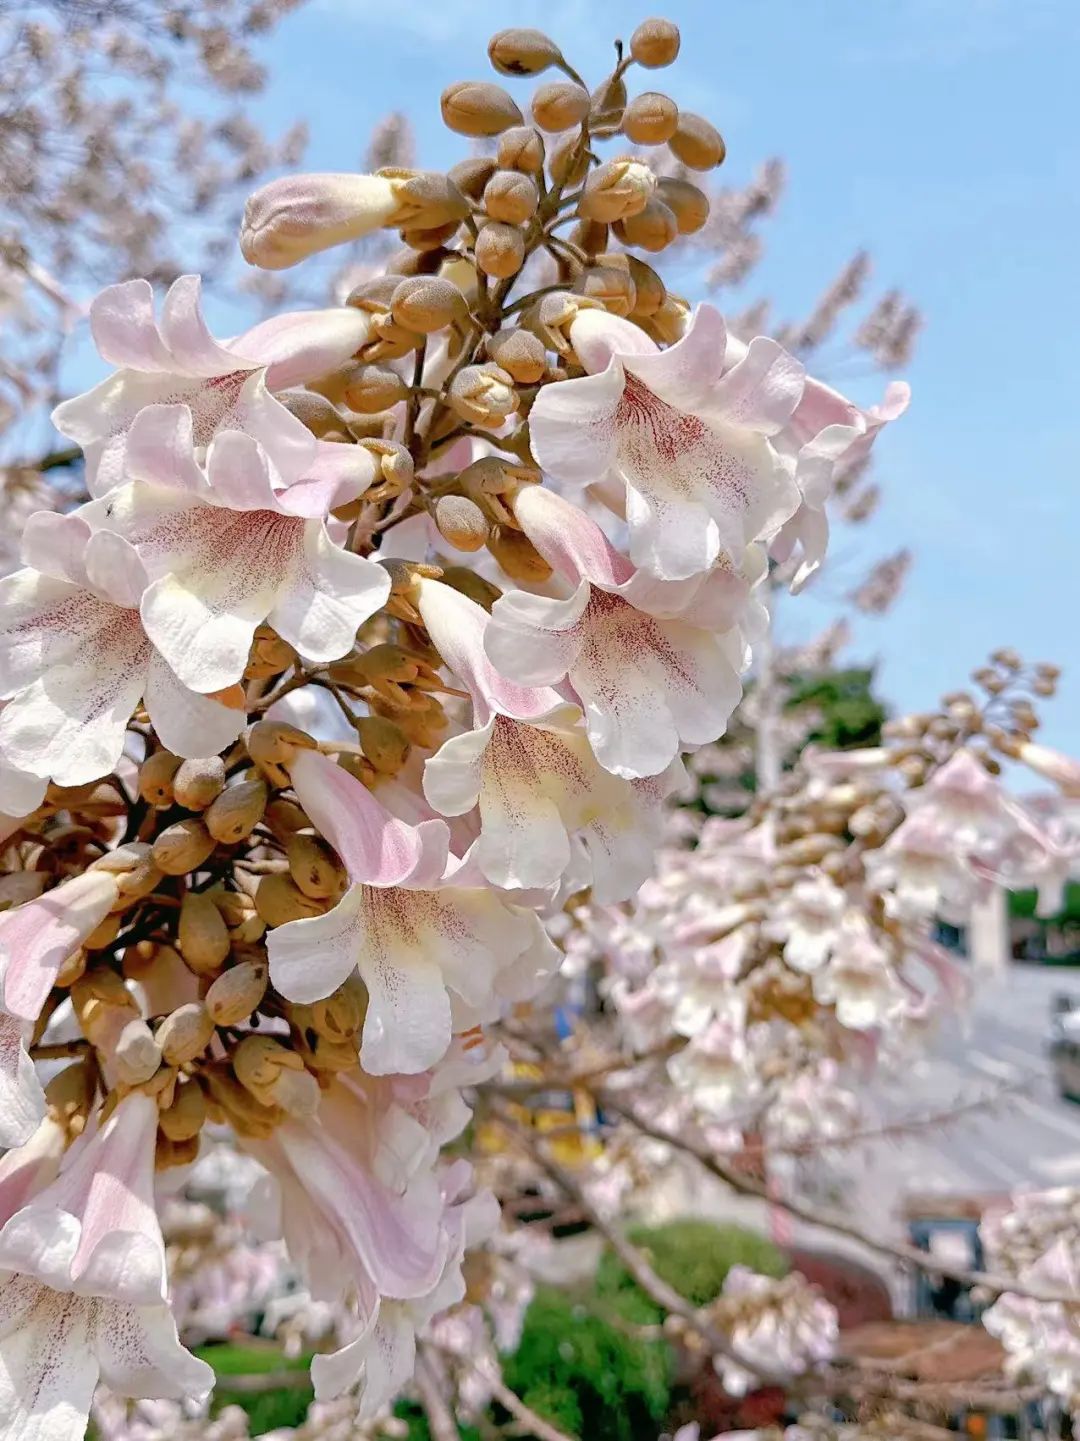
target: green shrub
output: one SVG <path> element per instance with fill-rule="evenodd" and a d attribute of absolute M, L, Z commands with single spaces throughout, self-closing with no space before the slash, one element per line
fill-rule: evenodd
<path fill-rule="evenodd" d="M 666 1343 L 639 1340 L 607 1319 L 615 1310 L 595 1298 L 577 1301 L 554 1288 L 539 1289 L 526 1312 L 519 1348 L 503 1362 L 505 1382 L 535 1411 L 567 1433 L 593 1441 L 629 1441 L 644 1435 L 655 1436 L 668 1407 L 672 1359 Z"/>
<path fill-rule="evenodd" d="M 779 1277 L 789 1268 L 782 1254 L 765 1236 L 735 1225 L 723 1225 L 700 1219 L 684 1218 L 653 1227 L 640 1226 L 629 1231 L 629 1239 L 645 1253 L 654 1270 L 686 1300 L 699 1308 L 719 1296 L 730 1267 L 740 1263 L 762 1274 Z M 623 1318 L 638 1324 L 657 1323 L 665 1312 L 636 1284 L 621 1261 L 610 1250 L 602 1256 L 595 1282 L 596 1296 L 615 1304 Z"/>

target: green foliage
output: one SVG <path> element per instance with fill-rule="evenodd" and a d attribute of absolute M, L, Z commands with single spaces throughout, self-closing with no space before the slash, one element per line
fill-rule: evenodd
<path fill-rule="evenodd" d="M 777 1277 L 784 1276 L 788 1266 L 781 1252 L 765 1237 L 736 1225 L 723 1225 L 695 1218 L 683 1218 L 653 1227 L 637 1227 L 629 1233 L 629 1239 L 644 1251 L 656 1273 L 695 1307 L 706 1305 L 720 1294 L 729 1269 L 736 1264 L 743 1264 L 760 1273 Z M 602 1257 L 595 1281 L 598 1297 L 616 1302 L 623 1317 L 638 1324 L 657 1323 L 665 1313 L 636 1283 L 616 1256 L 609 1251 Z"/>
<path fill-rule="evenodd" d="M 1036 917 L 1037 892 L 1033 890 L 1021 890 L 1010 892 L 1008 899 L 1009 914 L 1015 919 L 1032 919 L 1043 925 L 1049 925 L 1067 923 L 1080 924 L 1080 882 L 1070 881 L 1066 884 L 1062 907 L 1053 917 Z"/>
<path fill-rule="evenodd" d="M 234 1405 L 241 1407 L 248 1414 L 250 1434 L 255 1437 L 281 1427 L 295 1427 L 301 1424 L 313 1399 L 313 1391 L 309 1383 L 284 1386 L 264 1391 L 245 1391 L 229 1389 L 229 1376 L 248 1376 L 290 1371 L 306 1372 L 310 1363 L 310 1355 L 288 1359 L 276 1346 L 238 1345 L 227 1343 L 195 1348 L 195 1353 L 212 1366 L 219 1380 L 215 1388 L 211 1414 L 217 1414 L 227 1406 Z"/>
<path fill-rule="evenodd" d="M 820 722 L 807 738 L 830 750 L 876 745 L 880 743 L 882 726 L 887 717 L 886 710 L 871 691 L 875 673 L 871 668 L 856 668 L 828 671 L 807 677 L 788 677 L 790 692 L 784 708 L 791 711 L 808 705 L 820 712 Z"/>
<path fill-rule="evenodd" d="M 639 1436 L 656 1436 L 669 1404 L 672 1358 L 666 1343 L 641 1341 L 614 1324 L 620 1308 L 591 1297 L 578 1301 L 552 1287 L 537 1291 L 526 1313 L 519 1349 L 503 1362 L 505 1381 L 532 1409 L 569 1434 L 595 1441 L 632 1441 Z"/>

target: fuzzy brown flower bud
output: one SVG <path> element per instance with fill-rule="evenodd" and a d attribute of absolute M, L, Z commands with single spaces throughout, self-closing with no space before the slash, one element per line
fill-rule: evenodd
<path fill-rule="evenodd" d="M 549 133 L 559 133 L 581 123 L 588 116 L 591 105 L 591 96 L 582 86 L 567 80 L 542 84 L 534 94 L 532 101 L 532 115 L 535 125 L 540 129 Z"/>
<path fill-rule="evenodd" d="M 596 301 L 612 314 L 623 316 L 629 316 L 636 307 L 636 288 L 628 266 L 611 263 L 592 266 L 580 274 L 574 284 L 574 291 Z"/>
<path fill-rule="evenodd" d="M 113 1053 L 118 1077 L 124 1084 L 134 1086 L 148 1081 L 155 1073 L 161 1064 L 162 1054 L 159 1046 L 146 1022 L 140 1018 L 133 1018 L 123 1027 L 116 1041 Z"/>
<path fill-rule="evenodd" d="M 545 147 L 543 136 L 532 126 L 523 125 L 515 127 L 503 133 L 499 138 L 497 156 L 498 168 L 536 175 L 542 171 L 545 158 Z"/>
<path fill-rule="evenodd" d="M 651 267 L 634 255 L 627 255 L 628 270 L 635 287 L 635 302 L 633 314 L 638 317 L 655 315 L 664 304 L 667 297 L 665 285 L 659 274 Z"/>
<path fill-rule="evenodd" d="M 502 87 L 490 82 L 462 81 L 450 85 L 443 91 L 440 102 L 442 118 L 447 127 L 459 134 L 474 137 L 498 135 L 512 126 L 521 124 L 523 117 L 515 101 Z"/>
<path fill-rule="evenodd" d="M 461 551 L 472 552 L 481 549 L 487 541 L 489 530 L 488 522 L 478 505 L 467 497 L 459 495 L 446 495 L 439 498 L 435 507 L 434 517 L 437 528 L 450 545 Z"/>
<path fill-rule="evenodd" d="M 718 130 L 705 118 L 689 112 L 681 112 L 675 133 L 668 142 L 669 149 L 676 158 L 691 169 L 700 170 L 710 170 L 722 164 L 726 156 L 726 146 Z"/>
<path fill-rule="evenodd" d="M 210 974 L 220 969 L 229 955 L 230 939 L 224 919 L 208 893 L 188 891 L 181 904 L 177 933 L 179 949 L 188 968 L 198 975 Z"/>
<path fill-rule="evenodd" d="M 676 217 L 671 209 L 662 201 L 654 196 L 650 199 L 642 210 L 616 223 L 615 232 L 624 243 L 654 252 L 662 251 L 676 239 L 678 232 Z"/>
<path fill-rule="evenodd" d="M 455 566 L 445 568 L 442 577 L 443 582 L 463 594 L 490 613 L 494 604 L 502 594 L 501 589 L 472 570 L 465 567 Z"/>
<path fill-rule="evenodd" d="M 158 750 L 148 757 L 139 768 L 138 785 L 140 797 L 149 804 L 159 809 L 165 809 L 173 803 L 172 781 L 181 764 L 181 758 L 166 750 Z"/>
<path fill-rule="evenodd" d="M 343 866 L 332 848 L 319 836 L 295 833 L 286 843 L 286 855 L 292 879 L 305 896 L 319 900 L 335 897 L 341 893 L 347 881 Z"/>
<path fill-rule="evenodd" d="M 678 127 L 679 113 L 676 103 L 669 97 L 659 92 L 645 92 L 632 100 L 626 107 L 622 121 L 622 132 L 635 144 L 650 145 L 661 144 L 670 140 Z"/>
<path fill-rule="evenodd" d="M 529 176 L 517 171 L 497 171 L 490 179 L 484 191 L 483 201 L 486 212 L 494 220 L 520 225 L 532 218 L 538 208 L 539 194 L 535 181 Z"/>
<path fill-rule="evenodd" d="M 679 54 L 681 40 L 679 29 L 673 22 L 660 18 L 649 18 L 638 25 L 631 36 L 630 53 L 636 62 L 646 68 L 662 68 L 672 64 Z"/>
<path fill-rule="evenodd" d="M 509 279 L 519 272 L 525 260 L 525 245 L 523 233 L 516 226 L 492 220 L 482 226 L 475 244 L 475 257 L 478 267 L 487 275 L 501 279 Z"/>
<path fill-rule="evenodd" d="M 325 908 L 320 902 L 305 895 L 287 874 L 271 874 L 261 878 L 255 893 L 255 904 L 259 915 L 269 927 L 276 927 L 294 920 L 323 914 Z"/>
<path fill-rule="evenodd" d="M 516 327 L 501 330 L 491 337 L 487 344 L 488 353 L 492 361 L 509 374 L 518 384 L 529 385 L 538 382 L 544 375 L 547 363 L 546 352 L 542 343 L 532 332 Z"/>
<path fill-rule="evenodd" d="M 184 1006 L 180 1006 L 166 1017 L 157 1029 L 157 1041 L 161 1049 L 161 1057 L 167 1066 L 181 1066 L 201 1055 L 211 1041 L 213 1033 L 213 1020 L 204 1006 L 197 1001 L 190 1001 Z"/>
<path fill-rule="evenodd" d="M 358 737 L 365 756 L 375 770 L 382 775 L 393 776 L 399 773 L 407 761 L 411 748 L 409 739 L 400 726 L 384 717 L 375 714 L 360 718 L 357 724 Z"/>
<path fill-rule="evenodd" d="M 349 408 L 362 414 L 374 414 L 388 409 L 406 397 L 408 390 L 406 382 L 396 371 L 384 366 L 367 364 L 355 367 L 349 374 L 344 386 L 344 399 Z"/>
<path fill-rule="evenodd" d="M 265 678 L 276 675 L 294 663 L 297 657 L 295 650 L 268 625 L 263 624 L 256 629 L 244 674 L 246 678 Z"/>
<path fill-rule="evenodd" d="M 467 313 L 465 298 L 457 286 L 449 280 L 438 276 L 424 277 L 405 278 L 398 284 L 391 298 L 391 314 L 402 327 L 419 334 L 430 334 L 464 319 Z"/>
<path fill-rule="evenodd" d="M 220 756 L 213 757 L 185 760 L 174 777 L 173 788 L 175 799 L 181 805 L 190 810 L 204 810 L 224 789 L 226 777 L 225 764 Z"/>
<path fill-rule="evenodd" d="M 459 417 L 482 427 L 497 427 L 518 408 L 518 398 L 510 375 L 495 364 L 469 365 L 461 370 L 451 383 L 447 396 L 449 404 Z"/>
<path fill-rule="evenodd" d="M 206 826 L 212 836 L 223 843 L 234 844 L 246 838 L 260 821 L 264 813 L 268 797 L 267 784 L 259 778 L 240 782 L 227 788 L 213 803 L 205 813 Z"/>
<path fill-rule="evenodd" d="M 447 172 L 448 176 L 463 194 L 472 200 L 479 200 L 488 181 L 498 167 L 495 160 L 488 156 L 475 156 L 457 163 Z M 516 133 L 516 130 L 509 130 L 500 138 L 500 146 L 505 136 Z"/>
<path fill-rule="evenodd" d="M 548 164 L 549 171 L 553 181 L 558 185 L 564 188 L 575 185 L 584 179 L 589 172 L 589 158 L 586 146 L 582 144 L 580 136 L 573 134 L 566 137 L 551 153 Z"/>
<path fill-rule="evenodd" d="M 509 76 L 523 76 L 541 73 L 562 60 L 562 54 L 555 42 L 538 29 L 518 27 L 501 30 L 491 38 L 488 44 L 488 55 L 493 66 L 499 73 Z"/>
<path fill-rule="evenodd" d="M 277 397 L 294 416 L 318 439 L 342 429 L 343 418 L 330 400 L 312 390 L 296 389 L 277 392 Z"/>
<path fill-rule="evenodd" d="M 204 999 L 205 1008 L 217 1026 L 235 1025 L 251 1016 L 264 997 L 268 983 L 268 970 L 265 961 L 242 961 L 221 974 L 210 986 Z"/>
<path fill-rule="evenodd" d="M 172 1104 L 159 1112 L 159 1127 L 170 1142 L 184 1142 L 198 1136 L 207 1117 L 207 1109 L 203 1091 L 195 1081 L 189 1081 L 177 1087 Z"/>
<path fill-rule="evenodd" d="M 622 159 L 604 164 L 589 173 L 578 207 L 578 214 L 586 219 L 609 224 L 640 213 L 646 207 L 656 188 L 656 178 L 647 166 L 633 159 Z"/>
<path fill-rule="evenodd" d="M 177 822 L 163 830 L 154 840 L 152 848 L 154 864 L 166 875 L 183 875 L 198 868 L 213 852 L 216 842 L 202 819 L 193 817 Z"/>
<path fill-rule="evenodd" d="M 658 183 L 657 195 L 674 213 L 680 234 L 694 234 L 704 226 L 710 213 L 710 202 L 708 196 L 697 186 L 686 180 L 672 177 L 661 177 Z"/>
<path fill-rule="evenodd" d="M 514 580 L 541 584 L 552 576 L 552 569 L 522 532 L 508 527 L 495 526 L 488 540 L 488 548 L 503 570 Z"/>
<path fill-rule="evenodd" d="M 320 1094 L 318 1083 L 305 1069 L 301 1057 L 269 1037 L 250 1034 L 241 1041 L 232 1055 L 233 1071 L 241 1085 L 263 1105 L 281 1107 L 287 1114 L 303 1119 L 312 1117 L 318 1109 Z"/>

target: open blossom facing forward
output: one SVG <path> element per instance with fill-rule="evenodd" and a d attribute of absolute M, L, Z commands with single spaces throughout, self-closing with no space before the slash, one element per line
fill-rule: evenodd
<path fill-rule="evenodd" d="M 200 278 L 188 275 L 175 280 L 166 297 L 160 322 L 155 319 L 152 287 L 144 279 L 106 288 L 91 305 L 91 331 L 102 358 L 120 369 L 94 389 L 60 405 L 53 416 L 57 428 L 80 445 L 86 458 L 88 487 L 93 495 L 102 495 L 125 479 L 129 432 L 133 421 L 148 406 L 179 406 L 187 416 L 187 433 L 193 446 L 204 449 L 220 429 L 240 430 L 258 437 L 283 473 L 292 476 L 310 441 L 307 431 L 271 393 L 313 380 L 348 359 L 366 337 L 366 320 L 357 312 L 333 309 L 284 315 L 262 323 L 235 340 L 222 345 L 211 337 L 202 314 Z"/>
<path fill-rule="evenodd" d="M 773 535 L 798 507 L 799 495 L 791 469 L 769 440 L 790 420 L 804 389 L 803 367 L 771 339 L 755 338 L 741 361 L 725 374 L 726 327 L 711 306 L 701 306 L 682 340 L 662 352 L 633 324 L 591 309 L 579 315 L 570 328 L 570 340 L 590 375 L 542 392 L 531 413 L 531 429 L 537 460 L 559 480 L 585 486 L 612 470 L 624 480 L 631 560 L 659 577 L 677 580 L 706 572 L 722 554 L 738 565 L 748 543 Z"/>
<path fill-rule="evenodd" d="M 292 763 L 292 777 L 302 804 L 343 860 L 351 883 L 343 898 L 324 916 L 294 921 L 274 931 L 269 948 L 271 973 L 278 990 L 291 1001 L 313 1001 L 329 995 L 357 968 L 369 994 L 360 1061 L 369 1074 L 415 1073 L 433 1066 L 447 1052 L 452 1033 L 493 1018 L 500 999 L 527 999 L 552 970 L 558 955 L 532 912 L 512 905 L 471 878 L 449 851 L 449 831 L 444 821 L 432 820 L 412 826 L 393 817 L 354 779 L 314 752 L 301 752 Z"/>
<path fill-rule="evenodd" d="M 11 698 L 0 714 L 0 749 L 10 764 L 62 784 L 79 784 L 107 774 L 119 761 L 130 716 L 141 700 L 162 741 L 178 755 L 196 756 L 221 749 L 237 737 L 245 719 L 242 711 L 185 686 L 148 635 L 139 607 L 148 584 L 145 567 L 133 547 L 118 534 L 104 531 L 93 534 L 81 516 L 38 513 L 26 527 L 23 553 L 31 566 L 0 582 L 0 690 Z"/>

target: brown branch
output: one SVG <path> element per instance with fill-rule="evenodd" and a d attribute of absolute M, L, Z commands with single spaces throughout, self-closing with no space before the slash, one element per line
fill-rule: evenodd
<path fill-rule="evenodd" d="M 433 1441 L 459 1441 L 458 1427 L 439 1383 L 439 1372 L 443 1368 L 436 1366 L 432 1348 L 421 1342 L 417 1354 L 414 1377 L 421 1404 L 428 1420 Z"/>
<path fill-rule="evenodd" d="M 777 1206 L 795 1218 L 855 1241 L 880 1255 L 956 1281 L 968 1287 L 979 1287 L 998 1295 L 1008 1292 L 1041 1302 L 1077 1305 L 1078 1296 L 1049 1288 L 1024 1285 L 1015 1279 L 990 1273 L 953 1266 L 913 1245 L 886 1241 L 870 1236 L 843 1217 L 800 1201 L 772 1196 L 763 1184 L 720 1161 L 705 1144 L 660 1127 L 638 1115 L 618 1096 L 603 1091 L 596 1096 L 603 1106 L 621 1116 L 643 1134 L 668 1144 L 697 1160 L 707 1171 L 739 1194 L 751 1196 Z"/>

